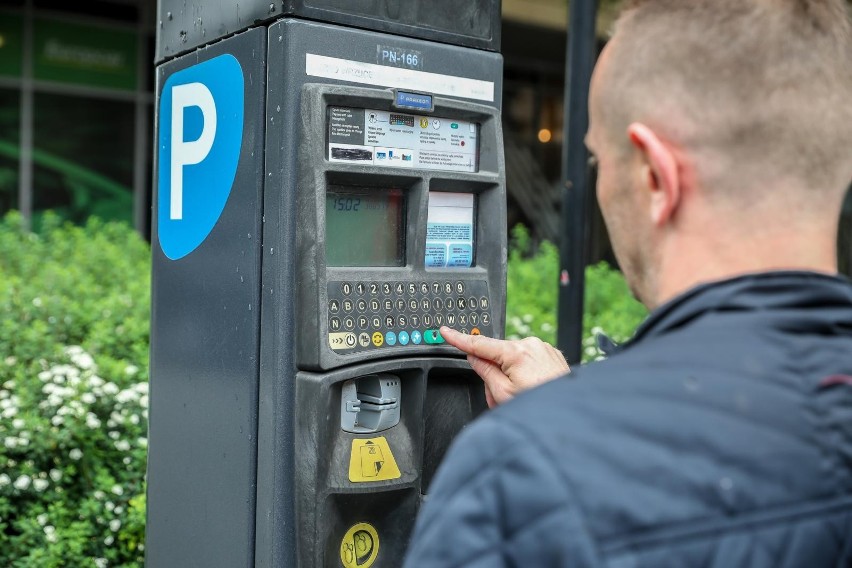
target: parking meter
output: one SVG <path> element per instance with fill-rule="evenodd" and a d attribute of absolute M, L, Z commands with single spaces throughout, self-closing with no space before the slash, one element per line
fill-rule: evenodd
<path fill-rule="evenodd" d="M 158 46 L 151 353 L 151 391 L 146 558 L 148 566 L 391 567 L 401 564 L 418 508 L 428 496 L 432 478 L 452 438 L 485 407 L 483 387 L 460 352 L 444 344 L 438 328 L 444 325 L 469 333 L 500 337 L 504 330 L 506 251 L 505 177 L 500 112 L 502 61 L 498 49 L 500 2 L 336 2 L 240 3 L 240 8 L 161 0 Z"/>

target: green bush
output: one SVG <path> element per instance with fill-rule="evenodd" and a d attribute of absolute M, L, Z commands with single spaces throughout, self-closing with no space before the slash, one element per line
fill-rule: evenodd
<path fill-rule="evenodd" d="M 0 566 L 19 567 L 102 566 L 142 566 L 144 559 L 145 496 L 144 490 L 148 405 L 147 371 L 150 292 L 150 250 L 148 244 L 126 225 L 90 220 L 83 228 L 60 223 L 56 217 L 46 216 L 41 234 L 23 231 L 21 217 L 13 212 L 0 223 Z M 551 342 L 555 340 L 558 251 L 548 242 L 533 250 L 527 230 L 516 227 L 509 255 L 507 333 L 511 337 L 534 335 Z M 617 340 L 627 339 L 644 316 L 644 308 L 632 299 L 619 273 L 602 264 L 587 269 L 585 336 L 593 341 L 593 333 L 601 328 Z M 599 353 L 587 343 L 586 359 Z"/>
<path fill-rule="evenodd" d="M 550 343 L 555 343 L 556 337 L 558 282 L 559 276 L 559 253 L 557 247 L 546 241 L 537 248 L 533 247 L 528 231 L 522 224 L 513 228 L 508 261 L 507 290 L 507 317 L 506 334 L 509 339 L 536 336 Z M 647 314 L 646 309 L 633 298 L 621 274 L 603 262 L 586 268 L 585 299 L 585 309 L 583 325 L 583 357 L 585 362 L 602 356 L 596 346 L 595 334 L 604 333 L 617 342 L 625 341 L 631 337 L 635 329 Z"/>
<path fill-rule="evenodd" d="M 143 562 L 144 516 L 144 477 L 147 440 L 147 369 L 149 316 L 150 252 L 147 243 L 125 225 L 90 220 L 83 228 L 60 224 L 56 217 L 46 216 L 40 235 L 21 230 L 21 217 L 13 212 L 0 223 L 0 566 L 21 567 L 99 566 L 141 566 Z"/>

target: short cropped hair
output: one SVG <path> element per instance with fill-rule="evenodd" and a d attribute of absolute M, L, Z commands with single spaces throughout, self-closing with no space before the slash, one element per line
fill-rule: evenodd
<path fill-rule="evenodd" d="M 763 182 L 771 192 L 775 183 L 830 190 L 844 190 L 852 179 L 852 29 L 845 0 L 635 0 L 628 3 L 615 27 L 614 39 L 600 104 L 604 125 L 627 149 L 625 130 L 631 122 L 644 122 L 670 141 L 690 150 L 695 159 L 702 186 L 734 191 Z"/>

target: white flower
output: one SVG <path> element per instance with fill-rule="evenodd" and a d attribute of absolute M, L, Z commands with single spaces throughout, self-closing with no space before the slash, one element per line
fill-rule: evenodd
<path fill-rule="evenodd" d="M 40 297 L 35 297 L 34 299 L 33 297 L 32 304 L 36 307 L 40 307 L 44 304 L 43 303 Z"/>
<path fill-rule="evenodd" d="M 109 522 L 109 527 L 112 532 L 116 532 L 120 529 L 121 525 L 121 521 L 118 519 L 114 519 Z"/>
<path fill-rule="evenodd" d="M 31 483 L 31 478 L 26 475 L 20 475 L 15 481 L 13 485 L 17 489 L 22 491 L 28 489 Z"/>
<path fill-rule="evenodd" d="M 94 364 L 94 360 L 90 354 L 84 352 L 82 353 L 71 356 L 71 361 L 81 369 L 91 369 L 95 366 Z"/>
<path fill-rule="evenodd" d="M 98 500 L 103 500 L 106 496 L 104 492 L 100 490 L 96 490 L 93 495 Z"/>
<path fill-rule="evenodd" d="M 141 382 L 136 384 L 133 388 L 138 392 L 141 394 L 148 394 L 149 390 L 149 384 L 146 382 Z"/>
<path fill-rule="evenodd" d="M 137 444 L 141 447 L 143 448 L 147 447 L 148 443 L 148 442 L 147 438 L 143 437 L 139 437 L 137 440 Z"/>
<path fill-rule="evenodd" d="M 0 409 L 4 410 L 12 406 L 13 402 L 11 398 L 7 399 L 0 400 Z"/>
<path fill-rule="evenodd" d="M 103 392 L 109 395 L 114 395 L 118 393 L 120 389 L 119 390 L 118 386 L 111 382 L 106 382 L 103 386 Z"/>
<path fill-rule="evenodd" d="M 41 513 L 43 514 L 38 515 L 36 519 L 39 525 L 44 527 L 46 524 L 48 519 L 48 515 L 45 513 Z"/>
<path fill-rule="evenodd" d="M 90 405 L 95 403 L 96 402 L 96 398 L 93 394 L 89 392 L 86 392 L 81 395 L 81 400 L 85 403 Z"/>
<path fill-rule="evenodd" d="M 119 485 L 115 485 L 111 488 L 111 492 L 119 496 L 123 494 L 123 488 Z"/>
<path fill-rule="evenodd" d="M 34 479 L 33 482 L 33 486 L 36 491 L 39 492 L 43 491 L 48 488 L 49 484 L 48 480 L 42 479 Z"/>
<path fill-rule="evenodd" d="M 108 562 L 106 558 L 96 558 L 95 557 L 94 562 L 96 568 L 107 568 L 108 566 Z M 109 537 L 107 538 L 111 538 L 113 537 Z"/>
<path fill-rule="evenodd" d="M 102 378 L 96 375 L 93 375 L 88 378 L 88 382 L 91 387 L 97 388 L 102 386 L 106 383 L 105 382 Z"/>
<path fill-rule="evenodd" d="M 62 478 L 63 473 L 59 470 L 54 468 L 50 470 L 49 475 L 51 479 L 55 482 L 59 482 Z"/>
<path fill-rule="evenodd" d="M 140 398 L 139 403 L 141 407 L 147 409 L 148 407 L 148 397 L 149 396 L 145 395 Z"/>
<path fill-rule="evenodd" d="M 131 416 L 130 414 L 129 421 L 132 422 L 130 423 L 135 425 L 138 424 L 140 421 L 140 419 L 138 415 L 134 414 L 132 414 Z"/>
<path fill-rule="evenodd" d="M 13 427 L 14 428 L 18 430 L 22 429 L 25 425 L 25 421 L 23 419 L 17 418 L 18 419 L 14 419 L 12 423 Z"/>
<path fill-rule="evenodd" d="M 116 395 L 115 399 L 120 403 L 124 404 L 132 401 L 136 399 L 138 395 L 135 390 L 127 389 L 121 391 Z"/>
<path fill-rule="evenodd" d="M 3 388 L 11 390 L 15 387 L 15 383 L 12 379 L 7 381 L 2 384 Z"/>
<path fill-rule="evenodd" d="M 46 525 L 43 529 L 46 536 L 46 540 L 49 542 L 54 543 L 57 541 L 57 537 L 55 527 L 51 525 Z"/>
<path fill-rule="evenodd" d="M 80 346 L 74 345 L 65 347 L 65 353 L 70 356 L 78 355 L 84 353 L 84 349 Z"/>
<path fill-rule="evenodd" d="M 38 377 L 41 381 L 46 382 L 50 380 L 51 380 L 52 376 L 53 376 L 51 372 L 46 370 L 45 371 L 41 371 L 38 375 Z"/>
<path fill-rule="evenodd" d="M 17 414 L 18 410 L 16 407 L 13 406 L 6 409 L 2 412 L 2 416 L 5 418 L 12 418 Z"/>
<path fill-rule="evenodd" d="M 83 452 L 78 448 L 74 448 L 69 452 L 69 456 L 72 460 L 76 461 L 80 460 L 83 456 Z"/>
<path fill-rule="evenodd" d="M 8 437 L 4 439 L 4 444 L 7 448 L 12 449 L 16 448 L 18 444 L 18 438 L 14 437 Z"/>
<path fill-rule="evenodd" d="M 7 474 L 3 473 L 1 474 L 0 475 L 0 488 L 5 486 L 11 483 L 11 479 Z"/>
<path fill-rule="evenodd" d="M 107 501 L 104 505 L 107 511 L 113 511 L 115 508 L 115 504 L 111 501 Z"/>
<path fill-rule="evenodd" d="M 101 422 L 95 414 L 90 412 L 86 417 L 86 425 L 91 429 L 97 429 L 101 426 Z"/>
<path fill-rule="evenodd" d="M 13 356 L 9 356 L 5 358 L 5 364 L 8 366 L 14 366 L 17 362 L 17 358 Z"/>
<path fill-rule="evenodd" d="M 120 437 L 120 433 L 117 431 L 113 430 L 108 432 L 108 436 L 112 439 L 117 441 Z"/>
<path fill-rule="evenodd" d="M 124 440 L 120 440 L 114 443 L 117 450 L 124 452 L 131 450 L 130 449 L 130 444 L 128 441 Z"/>
<path fill-rule="evenodd" d="M 131 364 L 131 365 L 126 366 L 124 371 L 126 375 L 131 376 L 135 375 L 139 370 L 140 369 L 136 366 Z"/>
<path fill-rule="evenodd" d="M 114 541 L 114 537 L 112 535 L 108 535 L 103 541 L 105 545 L 110 546 L 112 545 Z"/>
<path fill-rule="evenodd" d="M 114 512 L 116 515 L 120 515 L 123 513 L 124 509 L 123 507 L 119 506 L 117 508 L 116 506 Z"/>
<path fill-rule="evenodd" d="M 61 415 L 56 415 L 51 418 L 51 424 L 55 426 L 61 426 L 64 422 L 64 417 Z"/>
<path fill-rule="evenodd" d="M 127 456 L 123 458 L 122 461 L 124 465 L 130 465 L 132 461 L 130 457 L 128 456 Z"/>

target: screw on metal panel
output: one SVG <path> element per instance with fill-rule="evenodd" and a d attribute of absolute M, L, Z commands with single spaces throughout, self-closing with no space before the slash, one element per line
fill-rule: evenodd
<path fill-rule="evenodd" d="M 272 13 L 275 11 L 275 6 L 274 4 L 270 4 L 269 7 L 269 12 Z"/>
<path fill-rule="evenodd" d="M 173 17 L 171 12 L 167 12 L 167 19 L 171 21 L 173 18 Z"/>

